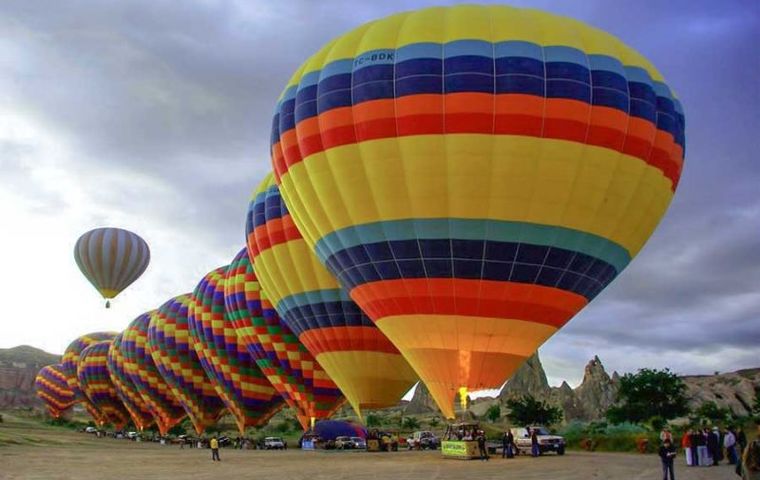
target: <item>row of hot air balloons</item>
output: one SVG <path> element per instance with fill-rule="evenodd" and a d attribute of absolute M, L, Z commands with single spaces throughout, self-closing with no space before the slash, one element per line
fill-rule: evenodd
<path fill-rule="evenodd" d="M 524 360 L 612 282 L 643 247 L 667 209 L 682 173 L 685 145 L 683 108 L 657 69 L 641 55 L 611 35 L 574 20 L 537 11 L 499 6 L 463 5 L 413 11 L 370 22 L 328 43 L 297 70 L 277 100 L 269 148 L 273 171 L 253 193 L 246 223 L 246 246 L 229 265 L 208 274 L 192 294 L 174 298 L 142 319 L 142 340 L 133 340 L 126 329 L 121 345 L 141 342 L 145 367 L 123 354 L 124 369 L 136 388 L 151 414 L 178 419 L 179 405 L 199 429 L 214 421 L 226 407 L 243 426 L 265 421 L 284 399 L 302 418 L 329 416 L 344 398 L 357 410 L 393 405 L 420 378 L 446 417 L 454 417 L 453 399 L 472 390 L 500 387 Z M 148 368 L 163 390 L 132 378 L 140 368 Z M 80 386 L 87 390 L 88 363 L 79 361 Z M 151 406 L 159 396 L 165 407 Z"/>

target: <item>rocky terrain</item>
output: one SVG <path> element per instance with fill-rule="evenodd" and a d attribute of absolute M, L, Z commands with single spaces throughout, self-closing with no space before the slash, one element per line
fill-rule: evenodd
<path fill-rule="evenodd" d="M 488 397 L 476 399 L 472 402 L 471 411 L 477 415 L 483 415 L 490 406 L 497 403 L 503 406 L 508 399 L 529 394 L 538 399 L 560 407 L 564 414 L 564 421 L 592 421 L 604 418 L 606 410 L 614 403 L 621 378 L 616 371 L 609 375 L 598 357 L 594 357 L 585 367 L 584 376 L 580 385 L 574 389 L 564 382 L 558 387 L 550 387 L 538 353 L 527 360 L 503 388 L 497 397 Z M 749 415 L 756 393 L 760 388 L 760 368 L 727 373 L 701 376 L 682 376 L 687 388 L 686 394 L 690 401 L 690 408 L 695 409 L 705 402 L 714 401 L 719 407 L 728 409 L 737 416 Z M 406 408 L 406 414 L 419 414 L 437 411 L 437 409 L 426 388 L 420 385 Z"/>
<path fill-rule="evenodd" d="M 469 410 L 476 415 L 483 415 L 490 405 L 497 403 L 503 406 L 508 399 L 526 394 L 558 406 L 563 410 L 565 421 L 579 420 L 588 421 L 602 419 L 608 407 L 614 403 L 619 384 L 619 376 L 616 371 L 609 375 L 598 357 L 594 357 L 585 367 L 583 381 L 574 389 L 564 381 L 559 387 L 550 387 L 538 354 L 529 358 L 507 383 L 496 397 L 479 398 L 470 402 Z M 0 349 L 0 409 L 23 408 L 43 408 L 34 392 L 34 378 L 41 367 L 60 361 L 60 357 L 29 346 L 19 346 L 9 349 Z M 713 401 L 720 407 L 729 409 L 735 415 L 744 416 L 749 414 L 756 394 L 760 389 L 760 368 L 710 375 L 682 377 L 687 387 L 687 396 L 690 400 L 690 407 L 696 408 L 705 402 Z M 407 415 L 437 414 L 438 410 L 430 394 L 423 385 L 418 385 L 411 402 L 402 401 L 400 405 L 391 409 Z M 346 407 L 344 416 L 352 415 L 350 407 Z"/>
<path fill-rule="evenodd" d="M 43 366 L 60 362 L 60 357 L 29 346 L 20 346 L 8 349 L 0 349 L 0 409 L 21 408 L 42 408 L 42 404 L 37 398 L 34 391 L 34 382 L 36 374 Z"/>

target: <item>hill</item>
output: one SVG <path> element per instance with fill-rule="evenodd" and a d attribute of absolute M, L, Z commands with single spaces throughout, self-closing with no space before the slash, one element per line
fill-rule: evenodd
<path fill-rule="evenodd" d="M 23 345 L 7 349 L 0 349 L 0 409 L 17 408 L 43 408 L 34 392 L 34 380 L 36 375 L 41 368 L 47 365 L 60 362 L 61 357 L 30 346 Z"/>

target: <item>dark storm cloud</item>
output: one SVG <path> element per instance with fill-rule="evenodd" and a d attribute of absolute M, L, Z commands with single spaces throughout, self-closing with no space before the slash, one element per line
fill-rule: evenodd
<path fill-rule="evenodd" d="M 14 105 L 67 139 L 76 154 L 65 167 L 81 179 L 81 189 L 89 198 L 113 209 L 143 211 L 169 228 L 181 229 L 188 240 L 201 239 L 227 256 L 243 243 L 243 218 L 251 188 L 269 170 L 268 143 L 271 114 L 277 96 L 293 70 L 325 41 L 370 19 L 411 8 L 451 2 L 403 2 L 305 1 L 279 2 L 228 2 L 84 1 L 50 2 L 4 1 L 0 7 L 0 39 L 7 66 L 2 92 Z M 681 97 L 687 116 L 687 161 L 679 190 L 668 214 L 644 250 L 618 280 L 546 346 L 545 360 L 559 371 L 569 362 L 579 367 L 596 352 L 610 368 L 634 369 L 643 356 L 665 351 L 668 356 L 658 366 L 673 364 L 685 370 L 704 368 L 703 356 L 738 348 L 740 353 L 716 356 L 716 369 L 753 365 L 760 356 L 760 172 L 757 161 L 760 102 L 760 57 L 756 52 L 760 29 L 757 2 L 605 2 L 528 2 L 533 6 L 572 16 L 617 35 L 652 60 Z M 29 156 L 29 144 L 2 143 L 2 169 L 19 185 L 29 182 L 28 167 L 13 158 Z M 113 176 L 130 179 L 121 184 Z"/>

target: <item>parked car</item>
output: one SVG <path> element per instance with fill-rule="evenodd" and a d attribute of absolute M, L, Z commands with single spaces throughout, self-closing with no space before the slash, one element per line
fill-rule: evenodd
<path fill-rule="evenodd" d="M 427 449 L 436 450 L 440 445 L 440 441 L 432 431 L 417 431 L 405 440 L 409 449 L 415 449 L 422 450 Z"/>
<path fill-rule="evenodd" d="M 93 434 L 98 432 L 98 430 L 97 428 L 92 426 L 89 426 L 85 428 L 85 432 Z"/>
<path fill-rule="evenodd" d="M 366 450 L 367 446 L 367 444 L 364 438 L 358 437 L 351 437 L 351 439 L 354 445 L 354 448 L 358 449 L 362 449 Z"/>
<path fill-rule="evenodd" d="M 530 427 L 531 431 L 536 430 L 540 453 L 555 452 L 559 455 L 564 455 L 566 444 L 565 439 L 561 436 L 551 434 L 545 427 L 539 426 Z M 532 448 L 532 439 L 528 432 L 527 428 L 512 428 L 511 431 L 513 435 L 518 454 L 520 453 L 530 455 Z"/>
<path fill-rule="evenodd" d="M 338 436 L 335 440 L 335 448 L 344 450 L 351 449 L 355 448 L 355 445 L 351 437 L 347 436 Z"/>
<path fill-rule="evenodd" d="M 126 433 L 126 438 L 131 439 L 135 439 L 139 436 L 138 432 L 131 431 Z"/>
<path fill-rule="evenodd" d="M 264 449 L 268 450 L 273 449 L 285 449 L 285 444 L 281 437 L 265 437 L 264 442 Z"/>

